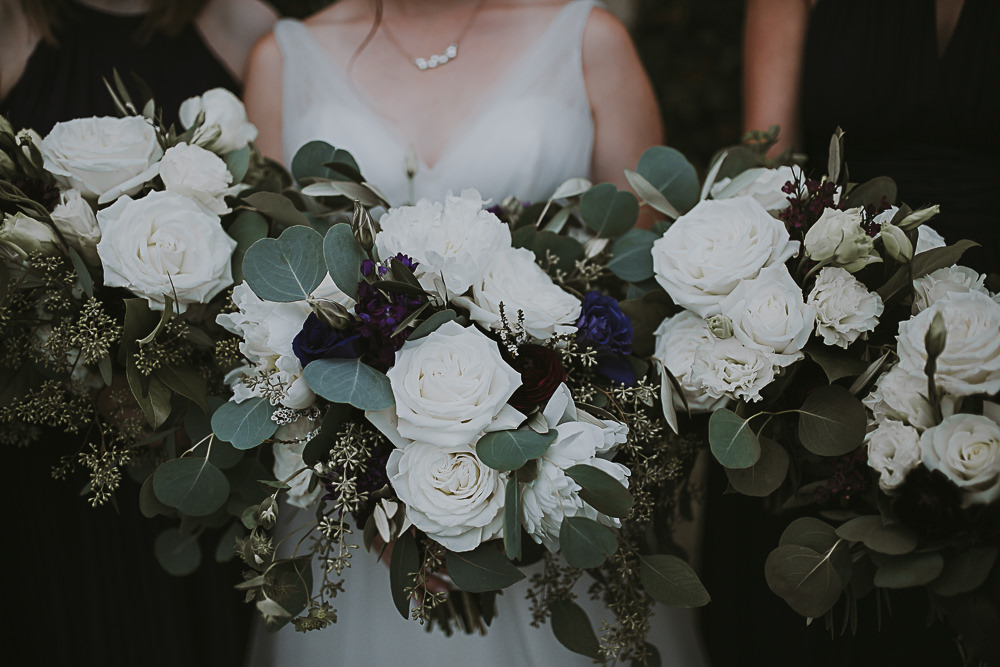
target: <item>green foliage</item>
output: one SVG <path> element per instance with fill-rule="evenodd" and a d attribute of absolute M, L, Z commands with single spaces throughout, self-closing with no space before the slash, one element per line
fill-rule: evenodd
<path fill-rule="evenodd" d="M 627 516 L 634 503 L 634 499 L 629 491 L 619 482 L 602 470 L 595 467 L 583 464 L 579 464 L 566 469 L 564 473 L 582 487 L 579 495 L 582 499 L 600 512 L 613 517 L 623 518 Z"/>
<path fill-rule="evenodd" d="M 153 489 L 157 499 L 165 505 L 179 510 L 183 513 L 192 516 L 207 516 L 225 505 L 230 493 L 229 479 L 219 469 L 203 458 L 170 459 L 159 466 L 153 476 Z"/>
<path fill-rule="evenodd" d="M 638 219 L 639 205 L 635 196 L 628 191 L 619 191 L 613 184 L 604 183 L 595 186 L 582 196 L 579 205 L 579 212 L 585 224 L 599 236 L 607 238 L 617 238 L 632 228 Z"/>
<path fill-rule="evenodd" d="M 409 619 L 409 591 L 416 585 L 416 576 L 420 566 L 420 558 L 416 541 L 410 532 L 406 531 L 395 541 L 391 558 L 389 571 L 390 577 L 390 587 L 393 603 L 397 610 L 404 619 Z"/>
<path fill-rule="evenodd" d="M 279 560 L 271 564 L 264 573 L 264 582 L 262 592 L 266 598 L 264 602 L 271 601 L 275 605 L 265 605 L 265 620 L 268 631 L 276 631 L 286 624 L 289 620 L 305 610 L 311 597 L 312 579 L 311 556 Z"/>
<path fill-rule="evenodd" d="M 833 383 L 842 378 L 862 375 L 867 367 L 866 363 L 847 351 L 837 347 L 828 346 L 824 344 L 814 342 L 807 345 L 804 349 L 809 358 L 821 367 L 829 383 Z"/>
<path fill-rule="evenodd" d="M 545 454 L 551 444 L 555 440 L 557 433 L 553 430 L 544 434 L 539 433 L 527 428 L 516 430 L 507 430 L 497 431 L 485 434 L 476 444 L 476 452 L 482 462 L 493 469 L 502 471 L 515 470 L 523 466 L 527 461 L 538 458 Z"/>
<path fill-rule="evenodd" d="M 363 278 L 361 271 L 361 264 L 365 257 L 362 249 L 357 241 L 349 224 L 334 224 L 328 231 L 323 241 L 323 249 L 327 271 L 339 289 L 352 298 L 357 299 L 358 293 L 358 284 Z"/>
<path fill-rule="evenodd" d="M 875 574 L 874 582 L 877 587 L 894 589 L 909 588 L 928 584 L 937 579 L 944 569 L 944 557 L 938 552 L 915 552 L 900 556 L 887 556 L 878 560 L 878 568 Z"/>
<path fill-rule="evenodd" d="M 276 432 L 277 424 L 270 418 L 275 409 L 265 398 L 255 397 L 239 403 L 229 401 L 220 406 L 213 414 L 211 420 L 212 430 L 219 439 L 231 443 L 236 449 L 245 450 L 256 447 Z"/>
<path fill-rule="evenodd" d="M 653 277 L 653 265 L 651 251 L 653 243 L 660 237 L 649 230 L 637 229 L 631 229 L 615 241 L 611 247 L 612 258 L 608 261 L 608 269 L 621 279 L 631 283 L 638 283 Z"/>
<path fill-rule="evenodd" d="M 966 240 L 960 240 L 954 244 L 925 251 L 914 256 L 910 263 L 899 268 L 893 276 L 882 286 L 876 292 L 887 302 L 912 286 L 912 281 L 928 274 L 938 269 L 947 267 L 957 263 L 967 249 L 980 245 L 972 241 Z"/>
<path fill-rule="evenodd" d="M 323 237 L 310 227 L 297 225 L 287 228 L 277 239 L 269 238 L 260 239 L 248 249 L 243 261 L 244 276 L 251 289 L 264 301 L 289 302 L 307 299 L 322 281 L 327 272 L 323 251 Z"/>
<path fill-rule="evenodd" d="M 521 559 L 522 545 L 522 528 L 521 524 L 522 494 L 520 483 L 516 475 L 511 475 L 506 481 L 503 524 L 504 533 L 503 538 L 506 557 L 512 561 Z"/>
<path fill-rule="evenodd" d="M 659 554 L 640 556 L 640 576 L 644 590 L 655 600 L 673 607 L 688 608 L 704 606 L 710 602 L 710 597 L 694 570 L 685 562 L 676 556 Z"/>
<path fill-rule="evenodd" d="M 569 600 L 556 600 L 551 605 L 551 617 L 552 630 L 558 641 L 565 647 L 571 651 L 597 660 L 601 657 L 600 646 L 589 619 L 585 611 L 577 604 Z"/>
<path fill-rule="evenodd" d="M 895 204 L 897 197 L 897 186 L 891 178 L 886 176 L 878 176 L 850 190 L 845 196 L 841 206 L 846 209 L 864 206 L 880 206 L 883 201 L 890 204 Z"/>
<path fill-rule="evenodd" d="M 463 590 L 472 593 L 482 593 L 505 588 L 523 579 L 525 575 L 509 561 L 505 555 L 492 544 L 484 543 L 472 551 L 464 552 L 447 551 L 446 556 L 446 566 L 449 574 L 457 586 Z"/>
<path fill-rule="evenodd" d="M 919 542 L 918 537 L 914 532 L 898 524 L 892 523 L 885 523 L 881 515 L 866 515 L 851 519 L 839 527 L 836 532 L 839 537 L 854 542 L 863 542 L 870 550 L 883 554 L 899 556 L 912 552 L 917 546 Z"/>
<path fill-rule="evenodd" d="M 174 576 L 184 576 L 196 571 L 201 562 L 201 550 L 197 540 L 197 536 L 192 534 L 183 534 L 176 529 L 166 529 L 157 536 L 154 545 L 154 553 L 158 562 L 165 571 Z"/>
<path fill-rule="evenodd" d="M 303 451 L 303 459 L 306 465 L 312 466 L 327 459 L 330 451 L 334 445 L 339 429 L 354 414 L 354 408 L 347 404 L 334 403 L 329 406 L 323 418 L 319 432 L 306 445 Z"/>
<path fill-rule="evenodd" d="M 846 389 L 838 385 L 829 385 L 814 392 L 805 400 L 799 411 L 799 437 L 804 447 L 812 453 L 823 456 L 839 456 L 854 450 L 863 444 L 867 423 L 866 412 L 861 402 Z"/>
<path fill-rule="evenodd" d="M 655 349 L 655 340 L 654 333 L 665 317 L 669 316 L 674 311 L 674 307 L 668 295 L 661 289 L 654 289 L 640 298 L 623 301 L 619 304 L 622 310 L 630 319 L 633 325 L 633 350 L 635 354 L 644 357 L 651 356 Z"/>
<path fill-rule="evenodd" d="M 233 558 L 235 554 L 234 547 L 236 540 L 244 536 L 245 532 L 244 528 L 239 521 L 234 521 L 221 535 L 217 544 L 215 555 L 215 560 L 220 563 L 227 562 Z"/>
<path fill-rule="evenodd" d="M 233 183 L 238 183 L 242 181 L 246 175 L 250 165 L 251 150 L 249 145 L 231 152 L 224 156 L 225 161 L 228 169 L 233 178 Z"/>
<path fill-rule="evenodd" d="M 384 374 L 365 364 L 359 359 L 321 359 L 309 363 L 305 368 L 304 377 L 315 393 L 335 403 L 346 403 L 362 410 L 380 410 L 392 407 L 395 404 L 390 382 Z"/>
<path fill-rule="evenodd" d="M 601 566 L 609 556 L 613 555 L 618 550 L 618 541 L 615 535 L 611 530 L 592 519 L 581 516 L 570 516 L 564 518 L 561 525 L 559 538 L 560 550 L 566 562 L 575 567 L 587 569 Z"/>
<path fill-rule="evenodd" d="M 931 583 L 930 588 L 934 593 L 944 596 L 954 596 L 972 592 L 984 584 L 997 561 L 998 547 L 974 547 L 946 559 L 941 575 Z"/>
<path fill-rule="evenodd" d="M 361 180 L 360 169 L 356 161 L 348 151 L 335 148 L 324 141 L 311 141 L 302 146 L 296 153 L 292 160 L 291 171 L 293 177 L 299 181 L 318 178 L 337 180 Z"/>
<path fill-rule="evenodd" d="M 644 152 L 637 165 L 636 172 L 652 185 L 674 207 L 682 214 L 688 211 L 698 202 L 699 192 L 699 182 L 696 171 L 684 155 L 674 148 L 663 146 L 654 146 Z"/>
<path fill-rule="evenodd" d="M 720 408 L 713 413 L 709 421 L 709 442 L 711 450 L 716 459 L 726 468 L 744 469 L 753 466 L 761 458 L 761 448 L 758 438 L 750 426 L 749 421 L 744 419 L 731 410 L 724 408 Z"/>
<path fill-rule="evenodd" d="M 234 284 L 238 284 L 243 281 L 243 261 L 247 251 L 254 243 L 268 235 L 268 224 L 266 219 L 256 211 L 241 210 L 226 232 L 238 243 L 232 255 L 232 273 Z"/>
<path fill-rule="evenodd" d="M 758 439 L 761 449 L 760 458 L 749 468 L 736 469 L 727 467 L 725 471 L 730 484 L 741 494 L 754 497 L 766 497 L 778 489 L 783 483 L 788 473 L 790 459 L 786 449 L 777 442 L 767 437 Z"/>
<path fill-rule="evenodd" d="M 270 218 L 275 222 L 287 226 L 309 226 L 309 218 L 294 206 L 291 199 L 281 194 L 272 192 L 256 192 L 245 197 L 245 201 L 260 213 Z"/>
<path fill-rule="evenodd" d="M 414 329 L 407 338 L 409 342 L 426 336 L 439 328 L 440 326 L 449 321 L 457 320 L 459 318 L 455 310 L 450 309 L 446 309 L 433 314 L 416 327 Z"/>

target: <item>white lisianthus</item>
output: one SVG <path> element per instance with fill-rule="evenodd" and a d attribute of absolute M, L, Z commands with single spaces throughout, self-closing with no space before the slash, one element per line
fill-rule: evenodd
<path fill-rule="evenodd" d="M 782 264 L 798 251 L 799 242 L 791 241 L 783 223 L 773 217 L 752 197 L 738 197 L 724 200 L 705 200 L 676 220 L 654 244 L 652 250 L 655 278 L 677 304 L 704 317 L 720 313 L 719 304 L 742 280 L 756 277 L 762 268 L 776 264 Z"/>
<path fill-rule="evenodd" d="M 37 251 L 47 255 L 58 254 L 61 245 L 53 229 L 44 223 L 19 212 L 14 214 L 6 214 L 0 224 L 0 248 L 4 249 L 9 256 L 25 258 Z"/>
<path fill-rule="evenodd" d="M 124 195 L 113 204 L 97 213 L 102 238 L 96 247 L 104 268 L 104 285 L 124 288 L 146 299 L 153 310 L 163 310 L 165 296 L 174 297 L 176 312 L 184 312 L 189 304 L 206 303 L 224 289 L 232 285 L 231 257 L 237 242 L 223 231 L 219 217 L 191 199 L 171 192 L 155 191 L 136 201 Z"/>
<path fill-rule="evenodd" d="M 953 293 L 979 292 L 983 294 L 990 295 L 984 284 L 986 276 L 970 268 L 956 265 L 939 269 L 927 275 L 913 280 L 914 296 L 912 307 L 913 314 L 917 314 L 948 294 Z"/>
<path fill-rule="evenodd" d="M 508 399 L 521 384 L 520 374 L 504 361 L 495 342 L 473 327 L 466 328 L 451 320 L 426 337 L 406 342 L 396 354 L 395 364 L 387 373 L 395 400 L 396 428 L 403 438 L 450 447 L 471 444 L 490 425 L 505 406 Z"/>
<path fill-rule="evenodd" d="M 543 545 L 551 552 L 558 551 L 560 528 L 564 517 L 585 516 L 609 526 L 619 526 L 620 521 L 599 512 L 580 498 L 579 494 L 581 487 L 571 478 L 565 474 L 565 470 L 577 464 L 585 464 L 597 468 L 627 487 L 630 471 L 625 466 L 596 457 L 604 445 L 605 437 L 600 427 L 586 422 L 570 421 L 556 426 L 556 438 L 547 451 L 537 462 L 538 469 L 535 478 L 524 486 L 522 492 L 522 515 L 524 528 L 534 541 Z"/>
<path fill-rule="evenodd" d="M 523 248 L 505 248 L 493 253 L 483 268 L 482 276 L 473 283 L 471 297 L 457 297 L 452 300 L 457 304 L 470 310 L 471 317 L 485 327 L 494 329 L 502 327 L 501 304 L 509 325 L 516 327 L 519 320 L 519 314 L 523 314 L 523 326 L 526 333 L 534 339 L 543 341 L 558 333 L 574 333 L 581 310 L 581 301 L 554 284 L 544 270 L 536 264 L 534 252 Z"/>
<path fill-rule="evenodd" d="M 243 148 L 250 142 L 256 139 L 258 132 L 256 127 L 248 121 L 244 105 L 236 95 L 222 87 L 206 91 L 203 95 L 187 99 L 180 106 L 178 116 L 185 129 L 190 129 L 194 124 L 200 112 L 205 112 L 204 123 L 195 134 L 194 142 L 220 154 L 224 154 Z"/>
<path fill-rule="evenodd" d="M 241 186 L 232 187 L 232 176 L 226 164 L 218 155 L 199 146 L 181 143 L 166 150 L 160 164 L 160 176 L 167 191 L 174 192 L 196 200 L 217 215 L 223 215 L 232 210 L 226 205 L 225 196 L 235 194 Z"/>
<path fill-rule="evenodd" d="M 789 182 L 794 182 L 796 177 L 795 168 L 783 165 L 773 169 L 763 169 L 755 179 L 748 185 L 732 195 L 736 197 L 743 196 L 749 196 L 755 198 L 767 211 L 779 211 L 790 205 L 787 194 L 782 191 L 783 186 Z M 716 199 L 733 180 L 726 177 L 718 180 L 711 188 L 711 196 Z"/>
<path fill-rule="evenodd" d="M 414 442 L 391 452 L 386 467 L 387 476 L 398 497 L 406 506 L 406 517 L 419 529 L 446 548 L 456 552 L 471 551 L 485 541 L 500 535 L 502 531 L 506 475 L 490 468 L 480 461 L 471 445 L 444 446 L 423 442 Z"/>
<path fill-rule="evenodd" d="M 879 378 L 873 391 L 862 399 L 862 403 L 873 413 L 873 421 L 877 423 L 887 419 L 904 422 L 921 431 L 937 424 L 933 408 L 926 397 L 927 378 L 922 372 L 916 376 L 897 365 Z M 941 408 L 944 415 L 953 413 L 956 402 L 955 397 L 944 395 L 941 399 Z"/>
<path fill-rule="evenodd" d="M 287 482 L 291 488 L 287 491 L 287 500 L 291 505 L 302 508 L 306 508 L 313 504 L 325 490 L 322 484 L 313 484 L 313 476 L 310 470 L 300 472 L 303 468 L 307 468 L 302 456 L 305 448 L 319 427 L 320 423 L 306 415 L 302 415 L 292 423 L 279 426 L 273 437 L 277 442 L 273 445 L 274 463 L 273 470 L 276 480 Z"/>
<path fill-rule="evenodd" d="M 920 440 L 924 466 L 931 470 L 938 470 L 961 489 L 963 494 L 963 506 L 992 503 L 1000 497 L 1000 425 L 986 416 L 961 413 L 945 418 L 941 424 L 924 432 Z"/>
<path fill-rule="evenodd" d="M 41 150 L 44 160 L 44 168 L 55 176 L 62 189 L 75 188 L 88 198 L 98 198 L 100 203 L 112 201 L 122 194 L 133 194 L 158 173 L 158 162 L 163 153 L 154 129 L 143 117 L 132 116 L 124 118 L 102 117 L 76 119 L 56 124 L 42 142 Z"/>
<path fill-rule="evenodd" d="M 877 293 L 868 291 L 866 287 L 846 270 L 838 267 L 825 267 L 818 272 L 814 286 L 807 297 L 807 301 L 816 311 L 816 333 L 822 337 L 825 344 L 846 348 L 862 334 L 874 330 L 884 309 L 883 301 Z"/>
<path fill-rule="evenodd" d="M 861 225 L 862 221 L 861 209 L 856 208 L 845 211 L 827 208 L 816 223 L 807 232 L 803 242 L 807 256 L 814 261 L 841 267 L 852 273 L 856 272 L 871 263 L 880 262 L 881 258 L 874 249 L 874 239 L 870 237 Z"/>
<path fill-rule="evenodd" d="M 654 357 L 662 363 L 678 381 L 692 413 L 700 413 L 711 412 L 725 405 L 730 400 L 727 396 L 714 397 L 705 392 L 700 384 L 694 382 L 692 373 L 697 351 L 702 344 L 711 343 L 714 339 L 705 320 L 692 312 L 686 310 L 664 320 L 655 331 L 655 346 Z M 677 407 L 683 407 L 683 402 L 676 396 L 674 402 Z M 666 377 L 661 381 L 668 382 Z"/>
<path fill-rule="evenodd" d="M 420 263 L 415 273 L 426 290 L 435 290 L 435 277 L 440 277 L 450 293 L 457 295 L 465 293 L 473 283 L 481 277 L 483 268 L 493 254 L 510 247 L 511 239 L 509 227 L 483 208 L 486 203 L 475 189 L 465 189 L 460 196 L 448 195 L 443 204 L 421 200 L 415 205 L 390 209 L 380 220 L 381 231 L 376 237 L 375 243 L 380 257 L 391 257 L 401 252 Z"/>
<path fill-rule="evenodd" d="M 923 375 L 927 357 L 924 338 L 937 313 L 942 314 L 946 335 L 945 346 L 937 361 L 935 381 L 942 390 L 956 396 L 965 396 L 979 393 L 992 395 L 1000 390 L 1000 305 L 981 292 L 949 293 L 909 320 L 900 323 L 897 339 L 901 367 L 912 375 Z"/>
<path fill-rule="evenodd" d="M 51 214 L 52 221 L 68 244 L 78 251 L 83 259 L 90 265 L 99 265 L 100 261 L 95 247 L 102 237 L 94 210 L 77 189 L 68 189 L 60 192 L 60 202 L 53 210 Z"/>
<path fill-rule="evenodd" d="M 915 246 L 915 254 L 919 254 L 935 248 L 946 246 L 945 239 L 934 229 L 925 225 L 920 225 L 917 229 L 917 240 Z"/>
<path fill-rule="evenodd" d="M 701 344 L 695 351 L 695 358 L 691 373 L 691 383 L 702 388 L 707 395 L 713 398 L 732 398 L 753 401 L 763 400 L 759 392 L 774 380 L 777 367 L 773 356 L 754 348 L 747 347 L 733 337 L 722 340 L 714 340 Z"/>
<path fill-rule="evenodd" d="M 879 485 L 884 492 L 891 493 L 903 483 L 908 473 L 921 463 L 920 433 L 912 427 L 895 420 L 888 419 L 879 424 L 877 428 L 867 434 L 865 439 L 868 446 L 868 465 L 880 474 Z"/>

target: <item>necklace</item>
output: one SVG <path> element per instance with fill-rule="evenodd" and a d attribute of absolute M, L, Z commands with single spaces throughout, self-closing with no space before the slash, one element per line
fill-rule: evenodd
<path fill-rule="evenodd" d="M 446 47 L 442 53 L 433 54 L 427 57 L 414 57 L 404 49 L 391 31 L 387 23 L 383 21 L 382 26 L 387 37 L 397 51 L 420 71 L 425 71 L 442 66 L 457 58 L 459 44 L 471 28 L 478 15 L 486 3 L 486 0 L 480 0 L 456 38 Z"/>

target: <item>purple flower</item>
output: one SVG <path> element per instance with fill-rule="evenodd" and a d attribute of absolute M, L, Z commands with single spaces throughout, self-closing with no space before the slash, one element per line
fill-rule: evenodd
<path fill-rule="evenodd" d="M 404 343 L 411 329 L 406 329 L 393 336 L 393 333 L 402 321 L 425 302 L 426 298 L 421 295 L 416 296 L 396 292 L 386 293 L 367 281 L 360 281 L 355 312 L 359 321 L 353 330 L 363 338 L 365 351 L 362 359 L 370 365 L 384 372 L 393 365 L 395 353 Z M 377 272 L 379 276 L 385 275 L 388 271 L 384 265 L 378 265 L 366 259 L 362 264 L 362 274 L 370 276 Z M 397 254 L 395 258 L 412 271 L 418 264 L 406 255 Z"/>
<path fill-rule="evenodd" d="M 636 381 L 635 374 L 627 358 L 631 351 L 633 336 L 633 328 L 630 320 L 621 309 L 616 299 L 596 291 L 592 291 L 586 294 L 582 303 L 581 315 L 576 323 L 578 343 L 594 348 L 597 352 L 597 371 L 611 381 L 631 385 Z"/>
<path fill-rule="evenodd" d="M 350 329 L 342 330 L 333 329 L 321 321 L 314 313 L 310 313 L 303 325 L 301 330 L 292 341 L 293 352 L 304 367 L 314 360 L 328 358 L 358 358 L 361 353 L 361 337 Z"/>

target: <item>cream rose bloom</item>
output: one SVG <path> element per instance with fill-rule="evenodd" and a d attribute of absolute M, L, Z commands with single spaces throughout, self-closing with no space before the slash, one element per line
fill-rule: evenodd
<path fill-rule="evenodd" d="M 865 286 L 844 269 L 836 267 L 825 267 L 817 273 L 815 283 L 806 300 L 816 311 L 816 333 L 822 337 L 825 344 L 846 348 L 863 334 L 874 330 L 884 309 L 884 304 L 879 294 L 869 291 Z"/>
<path fill-rule="evenodd" d="M 231 210 L 225 202 L 225 196 L 234 194 L 239 191 L 240 186 L 232 187 L 232 176 L 226 164 L 218 155 L 199 146 L 181 143 L 166 150 L 160 164 L 160 176 L 167 191 L 174 192 L 195 200 L 217 215 L 224 215 Z"/>
<path fill-rule="evenodd" d="M 680 384 L 690 410 L 693 414 L 711 412 L 725 405 L 730 400 L 726 396 L 714 397 L 705 392 L 700 384 L 694 382 L 692 374 L 698 348 L 703 344 L 710 343 L 715 340 L 710 332 L 706 321 L 691 311 L 685 310 L 664 320 L 654 332 L 655 340 L 654 357 L 665 366 Z M 677 407 L 683 407 L 683 402 L 675 395 L 674 402 Z M 666 377 L 661 381 L 668 382 Z"/>
<path fill-rule="evenodd" d="M 977 292 L 948 294 L 909 320 L 900 323 L 898 341 L 899 366 L 912 375 L 923 376 L 927 355 L 923 339 L 936 314 L 942 314 L 947 335 L 944 350 L 937 359 L 935 381 L 943 391 L 956 396 L 965 396 L 978 393 L 993 395 L 1000 390 L 1000 306 L 987 295 Z"/>
<path fill-rule="evenodd" d="M 258 131 L 256 127 L 248 121 L 244 104 L 231 92 L 222 88 L 208 90 L 202 95 L 187 99 L 180 106 L 178 115 L 181 123 L 186 129 L 192 128 L 200 112 L 205 114 L 204 123 L 194 136 L 194 142 L 220 154 L 225 154 L 242 148 L 257 138 Z"/>
<path fill-rule="evenodd" d="M 157 175 L 159 160 L 163 154 L 154 129 L 143 117 L 131 116 L 124 118 L 102 117 L 76 119 L 56 124 L 42 142 L 41 150 L 44 160 L 44 168 L 54 175 L 61 188 L 74 188 L 89 198 L 98 198 L 100 203 L 110 202 L 122 194 L 134 194 L 148 181 Z"/>
<path fill-rule="evenodd" d="M 930 470 L 938 470 L 963 491 L 963 506 L 992 503 L 1000 497 L 1000 425 L 986 416 L 961 413 L 945 418 L 940 425 L 926 430 L 921 437 L 920 442 L 924 465 Z"/>
<path fill-rule="evenodd" d="M 0 247 L 12 258 L 17 257 L 26 258 L 33 253 L 38 252 L 48 255 L 58 254 L 61 245 L 53 229 L 48 225 L 19 212 L 14 214 L 6 214 L 0 224 Z"/>
<path fill-rule="evenodd" d="M 841 267 L 853 273 L 873 262 L 880 262 L 881 258 L 874 249 L 874 241 L 861 226 L 862 220 L 861 210 L 857 208 L 844 211 L 829 208 L 824 210 L 820 218 L 807 232 L 803 241 L 806 254 L 812 260 Z"/>
<path fill-rule="evenodd" d="M 778 211 L 790 206 L 788 195 L 781 190 L 787 182 L 794 182 L 796 177 L 796 168 L 784 165 L 773 169 L 762 168 L 755 179 L 746 186 L 732 195 L 736 197 L 743 196 L 749 196 L 755 198 L 767 211 Z M 731 183 L 733 179 L 726 177 L 717 181 L 711 188 L 711 196 L 716 199 Z"/>
<path fill-rule="evenodd" d="M 754 348 L 747 347 L 734 337 L 701 344 L 695 351 L 695 359 L 691 373 L 691 380 L 694 385 L 699 386 L 712 398 L 731 398 L 749 401 L 757 401 L 763 399 L 759 392 L 775 379 L 777 367 L 773 356 Z"/>
<path fill-rule="evenodd" d="M 460 196 L 448 195 L 442 204 L 421 200 L 415 205 L 390 209 L 380 220 L 381 232 L 376 236 L 375 243 L 380 257 L 391 257 L 401 252 L 420 262 L 415 274 L 426 290 L 435 291 L 435 278 L 442 278 L 449 293 L 456 295 L 464 294 L 482 275 L 483 268 L 494 254 L 510 247 L 511 239 L 509 227 L 483 208 L 486 203 L 475 189 L 465 189 Z"/>
<path fill-rule="evenodd" d="M 943 237 L 936 231 L 932 228 L 924 224 L 917 227 L 917 239 L 914 250 L 915 254 L 919 254 L 935 248 L 943 247 L 947 245 Z"/>
<path fill-rule="evenodd" d="M 704 317 L 720 313 L 719 304 L 742 280 L 756 277 L 762 268 L 776 264 L 782 264 L 798 251 L 799 243 L 790 240 L 783 223 L 773 217 L 752 197 L 737 197 L 732 199 L 702 201 L 690 211 L 676 220 L 654 244 L 652 250 L 655 278 L 677 304 Z"/>
<path fill-rule="evenodd" d="M 897 365 L 880 377 L 873 391 L 862 399 L 862 403 L 872 412 L 874 421 L 879 422 L 888 419 L 904 422 L 922 431 L 936 424 L 933 408 L 925 397 L 927 393 L 927 383 L 925 374 L 914 375 Z M 954 410 L 956 398 L 946 395 L 942 397 L 941 406 L 944 414 L 951 414 Z"/>
<path fill-rule="evenodd" d="M 398 497 L 406 506 L 406 517 L 419 529 L 446 548 L 456 552 L 471 551 L 485 541 L 501 535 L 503 526 L 503 516 L 506 475 L 490 468 L 481 462 L 471 445 L 443 446 L 426 442 L 414 442 L 391 452 L 386 467 L 387 476 Z"/>
<path fill-rule="evenodd" d="M 79 191 L 74 189 L 70 189 L 60 192 L 60 202 L 53 210 L 51 214 L 52 221 L 68 244 L 78 251 L 85 262 L 91 265 L 99 265 L 100 261 L 96 249 L 97 244 L 101 238 L 101 234 L 96 215 L 90 204 L 84 199 Z"/>
<path fill-rule="evenodd" d="M 880 474 L 879 485 L 884 492 L 891 493 L 903 483 L 908 473 L 921 463 L 920 433 L 912 427 L 895 420 L 887 419 L 878 425 L 876 429 L 868 433 L 865 438 L 868 448 L 868 465 Z"/>
<path fill-rule="evenodd" d="M 990 295 L 984 284 L 985 276 L 970 268 L 958 265 L 939 269 L 913 281 L 914 295 L 912 310 L 913 314 L 917 314 L 948 294 L 957 293 L 977 292 Z"/>

